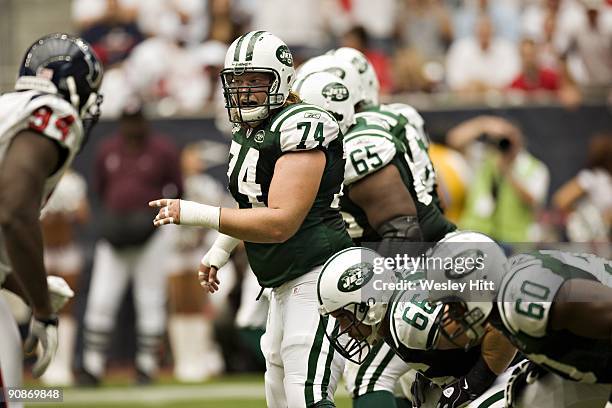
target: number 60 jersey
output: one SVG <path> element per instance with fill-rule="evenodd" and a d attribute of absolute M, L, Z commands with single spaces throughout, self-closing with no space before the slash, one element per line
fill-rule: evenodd
<path fill-rule="evenodd" d="M 600 340 L 587 338 L 564 330 L 553 330 L 549 323 L 552 306 L 558 292 L 564 283 L 574 279 L 584 279 L 598 282 L 612 288 L 612 262 L 591 254 L 572 254 L 559 251 L 541 250 L 530 254 L 511 257 L 511 270 L 503 279 L 499 289 L 497 301 L 501 321 L 495 319 L 491 322 L 504 332 L 514 345 L 532 361 L 563 377 L 571 380 L 589 383 L 612 383 L 612 343 L 610 338 Z"/>

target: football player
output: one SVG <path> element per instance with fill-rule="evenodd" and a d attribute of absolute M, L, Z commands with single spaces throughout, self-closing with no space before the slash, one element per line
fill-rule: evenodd
<path fill-rule="evenodd" d="M 98 118 L 101 97 L 98 93 L 103 74 L 100 62 L 90 45 L 81 39 L 57 32 L 40 38 L 27 50 L 19 70 L 14 92 L 3 94 L 0 99 L 0 285 L 21 295 L 33 307 L 29 337 L 26 341 L 26 351 L 32 351 L 37 343 L 42 344 L 42 351 L 33 367 L 33 377 L 41 377 L 54 355 L 57 347 L 57 309 L 62 306 L 49 297 L 53 281 L 48 285 L 43 259 L 43 246 L 39 216 L 54 188 L 86 140 L 89 131 Z M 17 329 L 4 304 L 0 302 L 0 316 L 3 334 L 0 344 L 0 377 L 6 387 L 19 387 L 21 379 L 22 349 Z M 71 292 L 63 280 L 58 291 L 65 293 L 64 302 Z"/>
<path fill-rule="evenodd" d="M 426 291 L 420 290 L 418 286 L 401 288 L 380 285 L 417 281 L 422 277 L 422 273 L 396 276 L 396 271 L 382 266 L 377 260 L 386 259 L 373 250 L 362 247 L 355 247 L 337 253 L 324 264 L 317 288 L 321 314 L 335 316 L 338 324 L 334 331 L 326 333 L 336 349 L 348 359 L 355 362 L 365 362 L 372 353 L 380 350 L 384 341 L 411 369 L 419 372 L 407 393 L 413 405 L 442 408 L 451 408 L 471 406 L 503 407 L 503 390 L 510 374 L 507 369 L 515 355 L 515 349 L 496 329 L 488 328 L 480 340 L 466 351 L 467 342 L 451 342 L 441 335 L 438 328 L 443 309 L 442 305 L 434 305 L 425 301 Z M 429 381 L 439 386 L 433 388 L 428 385 Z"/>
<path fill-rule="evenodd" d="M 340 202 L 345 220 L 350 226 L 349 231 L 356 242 L 379 242 L 383 252 L 399 250 L 397 243 L 408 242 L 436 241 L 455 230 L 455 226 L 444 218 L 441 212 L 434 187 L 435 181 L 432 167 L 424 143 L 419 143 L 420 135 L 413 127 L 402 127 L 401 138 L 391 133 L 387 121 L 381 119 L 381 114 L 369 114 L 365 112 L 356 115 L 357 123 L 349 128 L 343 141 L 348 158 L 345 170 L 345 193 Z M 308 61 L 301 70 L 294 88 L 305 101 L 317 104 L 330 111 L 346 128 L 352 119 L 351 104 L 363 103 L 363 94 L 359 94 L 360 84 L 349 85 L 358 76 L 357 70 L 331 56 L 327 55 Z M 352 392 L 355 406 L 395 405 L 393 394 L 398 378 L 409 370 L 410 366 L 389 347 L 381 343 L 370 353 L 362 355 L 363 359 L 346 356 L 350 359 L 347 382 Z M 482 394 L 501 372 L 505 370 L 504 362 L 509 363 L 514 354 L 514 349 L 507 343 L 507 348 L 501 352 L 501 364 L 495 368 L 499 372 L 485 371 L 489 366 L 482 361 L 483 368 L 476 377 L 488 374 L 488 378 L 478 378 L 485 386 L 476 387 L 474 378 L 470 382 L 478 390 L 470 389 L 470 396 Z M 329 66 L 336 68 L 309 73 L 315 63 L 320 67 Z M 491 333 L 490 338 L 497 337 L 505 342 L 500 333 Z M 338 69 L 344 72 L 335 78 L 330 73 L 338 74 Z"/>
<path fill-rule="evenodd" d="M 320 318 L 316 296 L 316 281 L 325 259 L 338 251 L 352 245 L 338 208 L 338 198 L 342 184 L 344 168 L 342 139 L 336 119 L 322 108 L 301 102 L 298 96 L 290 91 L 294 76 L 293 57 L 285 43 L 267 31 L 252 31 L 237 38 L 229 48 L 221 78 L 230 121 L 234 124 L 228 169 L 229 189 L 239 205 L 238 209 L 213 207 L 187 201 L 161 199 L 150 204 L 161 208 L 155 220 L 156 226 L 170 223 L 202 226 L 218 230 L 222 233 L 202 261 L 199 275 L 202 286 L 213 293 L 220 287 L 216 271 L 227 262 L 230 253 L 240 240 L 244 241 L 249 263 L 261 286 L 272 288 L 267 326 L 261 343 L 266 362 L 265 384 L 267 404 L 271 407 L 334 407 L 333 394 L 345 361 L 331 346 L 324 336 L 325 329 L 335 326 L 333 319 Z"/>
<path fill-rule="evenodd" d="M 489 324 L 501 330 L 530 361 L 518 368 L 509 383 L 506 394 L 508 406 L 525 407 L 562 407 L 575 406 L 604 407 L 612 389 L 612 261 L 589 254 L 576 254 L 552 250 L 540 250 L 532 253 L 516 255 L 508 260 L 501 249 L 486 235 L 470 232 L 461 232 L 442 241 L 432 250 L 431 256 L 456 258 L 466 253 L 486 253 L 489 263 L 487 268 L 475 268 L 461 274 L 438 268 L 427 268 L 426 278 L 434 282 L 449 281 L 456 283 L 487 280 L 493 283 L 492 297 L 487 301 L 474 301 L 467 291 L 449 290 L 430 292 L 428 296 L 432 301 L 446 305 L 446 311 L 439 316 L 441 334 L 451 342 L 467 337 L 473 342 L 479 339 Z"/>

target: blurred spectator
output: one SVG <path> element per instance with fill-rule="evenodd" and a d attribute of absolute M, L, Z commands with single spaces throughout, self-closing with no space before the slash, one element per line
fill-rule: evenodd
<path fill-rule="evenodd" d="M 553 197 L 553 203 L 559 210 L 568 215 L 567 222 L 567 235 L 570 241 L 577 242 L 611 242 L 612 236 L 612 135 L 604 134 L 593 137 L 590 141 L 586 168 L 580 172 L 556 191 Z"/>
<path fill-rule="evenodd" d="M 346 16 L 348 16 L 348 24 L 343 31 L 353 26 L 362 26 L 370 39 L 369 47 L 374 50 L 390 55 L 393 51 L 393 39 L 398 13 L 398 4 L 397 0 L 380 0 L 376 1 L 366 0 L 337 0 L 340 4 Z M 335 18 L 329 20 L 331 24 L 336 22 Z"/>
<path fill-rule="evenodd" d="M 612 85 L 612 6 L 606 5 L 605 0 L 583 0 L 584 6 L 583 13 L 585 17 L 580 25 L 570 33 L 567 51 L 566 50 L 568 69 L 573 79 L 578 83 L 584 86 L 597 87 Z"/>
<path fill-rule="evenodd" d="M 566 49 L 569 43 L 569 36 L 581 23 L 583 16 L 579 0 L 541 0 L 528 4 L 522 14 L 522 30 L 523 36 L 530 37 L 537 41 L 541 41 L 551 34 L 553 35 L 551 41 L 557 53 L 559 53 Z M 547 31 L 554 27 L 552 32 Z"/>
<path fill-rule="evenodd" d="M 518 73 L 520 69 L 520 62 L 516 45 L 504 39 L 494 36 L 494 28 L 489 17 L 484 15 L 479 17 L 476 29 L 476 36 L 456 40 L 452 45 L 447 56 L 446 63 L 447 82 L 450 88 L 455 91 L 478 92 L 485 91 L 489 89 L 500 89 L 507 86 Z"/>
<path fill-rule="evenodd" d="M 394 84 L 393 92 L 431 91 L 444 80 L 444 59 L 448 48 L 453 39 L 452 26 L 449 13 L 443 4 L 438 0 L 404 0 L 401 4 L 400 14 L 397 30 L 402 47 L 395 50 L 392 64 Z"/>
<path fill-rule="evenodd" d="M 452 24 L 449 12 L 439 0 L 403 0 L 398 20 L 398 30 L 402 46 L 404 46 L 416 51 L 427 61 L 434 60 L 443 61 L 445 54 L 453 39 L 453 31 Z"/>
<path fill-rule="evenodd" d="M 208 34 L 209 30 L 208 0 L 147 0 L 140 9 L 138 22 L 141 29 L 148 35 L 174 39 L 182 44 L 193 45 L 197 44 L 204 40 Z"/>
<path fill-rule="evenodd" d="M 468 38 L 474 36 L 479 17 L 486 14 L 490 18 L 498 36 L 510 42 L 517 43 L 520 37 L 520 14 L 518 5 L 516 1 L 504 0 L 463 0 L 462 6 L 455 12 L 453 21 L 456 39 Z"/>
<path fill-rule="evenodd" d="M 76 227 L 88 222 L 90 210 L 87 198 L 87 186 L 83 177 L 70 169 L 62 178 L 55 189 L 45 209 L 41 221 L 44 245 L 44 263 L 48 274 L 60 276 L 78 293 L 78 279 L 84 263 L 82 250 L 76 238 Z M 44 383 L 50 385 L 71 385 L 74 381 L 72 368 L 77 327 L 73 311 L 74 299 L 70 299 L 61 311 L 60 320 L 58 328 L 60 339 L 57 354 L 46 371 L 41 378 Z"/>
<path fill-rule="evenodd" d="M 483 232 L 500 241 L 509 242 L 533 242 L 539 240 L 539 232 L 535 221 L 538 210 L 543 206 L 549 185 L 549 172 L 547 166 L 525 150 L 522 134 L 518 128 L 502 118 L 490 116 L 480 116 L 462 123 L 449 131 L 447 139 L 449 145 L 461 151 L 472 166 L 473 178 L 466 199 L 465 208 L 459 223 L 460 228 Z"/>
<path fill-rule="evenodd" d="M 100 23 L 109 18 L 119 22 L 127 23 L 135 21 L 138 15 L 140 4 L 142 0 L 72 0 L 72 5 L 71 10 L 72 14 L 72 18 L 80 32 L 86 30 L 92 26 Z"/>
<path fill-rule="evenodd" d="M 454 223 L 458 223 L 464 208 L 467 189 L 470 184 L 472 176 L 470 168 L 464 157 L 460 153 L 453 149 L 437 143 L 432 143 L 429 147 L 429 155 L 436 171 L 436 178 L 437 190 L 444 212 L 444 216 Z"/>
<path fill-rule="evenodd" d="M 520 48 L 521 61 L 522 69 L 518 76 L 516 76 L 510 85 L 511 88 L 530 92 L 543 90 L 550 91 L 556 91 L 559 87 L 559 77 L 556 71 L 542 66 L 538 58 L 538 49 L 536 44 L 533 39 L 526 38 L 521 41 Z"/>
<path fill-rule="evenodd" d="M 143 37 L 136 23 L 138 1 L 133 0 L 129 1 L 123 0 L 78 0 L 73 3 L 73 18 L 81 28 L 80 36 L 92 45 L 105 67 L 111 66 L 124 60 L 135 45 L 142 41 Z"/>
<path fill-rule="evenodd" d="M 100 144 L 96 156 L 94 174 L 94 186 L 102 203 L 102 215 L 100 219 L 100 238 L 95 247 L 94 262 L 84 322 L 85 326 L 83 364 L 79 379 L 80 384 L 97 385 L 104 374 L 107 350 L 115 324 L 119 306 L 128 287 L 132 282 L 135 304 L 137 342 L 136 367 L 138 383 L 149 383 L 156 375 L 158 368 L 158 355 L 166 324 L 166 254 L 168 235 L 172 233 L 172 228 L 156 230 L 151 221 L 156 214 L 147 205 L 148 201 L 160 197 L 176 197 L 181 195 L 182 183 L 177 150 L 167 139 L 153 134 L 141 110 L 125 110 L 120 120 L 118 134 L 112 136 Z"/>
<path fill-rule="evenodd" d="M 289 4 L 284 0 L 259 0 L 250 2 L 248 10 L 252 15 L 249 30 L 263 30 L 271 32 L 284 40 L 292 52 L 295 66 L 300 65 L 303 61 L 319 54 L 328 46 L 328 39 L 326 33 L 326 21 L 323 12 L 323 0 L 292 0 Z"/>
<path fill-rule="evenodd" d="M 340 42 L 340 47 L 348 47 L 356 49 L 363 53 L 374 68 L 380 84 L 380 90 L 381 94 L 388 94 L 392 88 L 391 68 L 389 59 L 385 54 L 380 52 L 375 49 L 370 47 L 370 39 L 367 32 L 363 26 L 354 26 L 345 33 L 343 35 Z"/>

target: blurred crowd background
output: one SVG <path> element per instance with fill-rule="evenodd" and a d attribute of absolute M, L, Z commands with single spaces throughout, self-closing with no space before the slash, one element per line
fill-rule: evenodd
<path fill-rule="evenodd" d="M 154 232 L 146 201 L 163 196 L 177 196 L 210 204 L 232 205 L 225 189 L 229 127 L 218 77 L 228 46 L 238 35 L 253 29 L 270 31 L 288 43 L 297 64 L 337 46 L 356 47 L 368 57 L 381 81 L 382 101 L 409 103 L 421 112 L 432 143 L 429 150 L 438 174 L 438 188 L 448 216 L 461 227 L 483 231 L 503 242 L 581 242 L 598 251 L 610 250 L 612 211 L 612 0 L 60 0 L 0 0 L 0 91 L 11 90 L 23 49 L 42 33 L 57 31 L 76 32 L 92 44 L 105 64 L 103 118 L 57 194 L 44 219 L 48 270 L 66 277 L 78 294 L 64 317 L 63 350 L 45 382 L 95 384 L 104 377 L 105 365 L 117 371 L 135 364 L 138 383 L 154 381 L 161 366 L 182 381 L 198 381 L 227 372 L 262 371 L 264 362 L 258 351 L 258 338 L 265 323 L 265 303 L 253 301 L 259 290 L 240 251 L 221 277 L 223 291 L 209 298 L 203 296 L 195 278 L 199 260 L 215 236 L 196 229 L 168 227 Z"/>

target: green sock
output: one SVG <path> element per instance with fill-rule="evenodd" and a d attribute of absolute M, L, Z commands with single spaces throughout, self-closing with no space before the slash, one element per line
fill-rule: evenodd
<path fill-rule="evenodd" d="M 353 408 L 379 408 L 383 407 L 387 408 L 397 408 L 395 396 L 390 392 L 381 390 L 367 393 L 357 398 L 353 399 Z"/>

